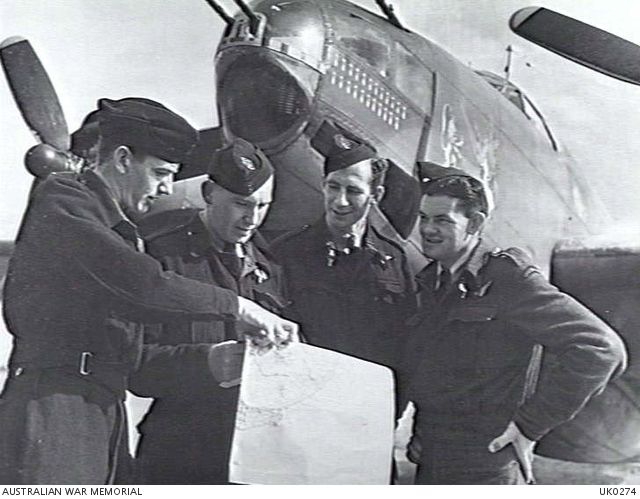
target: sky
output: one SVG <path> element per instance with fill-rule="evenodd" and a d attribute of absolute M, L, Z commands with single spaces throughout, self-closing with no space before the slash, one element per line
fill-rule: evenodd
<path fill-rule="evenodd" d="M 222 22 L 204 0 L 176 0 L 161 2 L 153 0 L 0 0 L 0 40 L 17 35 L 29 38 L 50 75 L 64 110 L 70 130 L 75 130 L 100 97 L 146 96 L 165 103 L 183 115 L 195 126 L 201 128 L 216 125 L 213 55 L 223 27 Z M 393 0 L 396 14 L 408 28 L 432 40 L 472 67 L 502 73 L 506 59 L 506 46 L 514 46 L 511 77 L 542 111 L 555 135 L 573 154 L 586 178 L 600 193 L 615 219 L 631 232 L 640 228 L 640 146 L 640 87 L 620 82 L 569 62 L 518 37 L 508 29 L 508 18 L 518 9 L 531 5 L 530 0 Z M 36 143 L 19 114 L 4 78 L 0 78 L 0 148 L 4 155 L 0 168 L 0 240 L 14 239 L 24 209 L 31 180 L 23 165 L 23 154 Z M 632 0 L 541 0 L 535 3 L 594 25 L 640 44 L 640 2 Z M 377 12 L 375 0 L 359 0 L 358 4 Z M 228 11 L 235 14 L 235 4 L 230 0 L 220 0 Z"/>

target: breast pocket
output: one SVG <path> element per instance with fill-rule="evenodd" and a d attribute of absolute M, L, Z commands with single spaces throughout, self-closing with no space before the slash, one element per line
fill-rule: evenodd
<path fill-rule="evenodd" d="M 467 371 L 475 371 L 495 362 L 494 356 L 499 357 L 505 343 L 498 315 L 498 306 L 491 304 L 469 304 L 452 309 L 448 318 L 450 327 L 451 341 L 447 342 L 452 350 L 448 355 L 456 359 L 456 363 L 460 369 Z"/>
<path fill-rule="evenodd" d="M 405 282 L 402 280 L 394 278 L 384 278 L 378 280 L 378 289 L 374 296 L 374 300 L 390 305 L 397 305 L 405 296 L 407 289 Z"/>
<path fill-rule="evenodd" d="M 499 307 L 494 304 L 478 304 L 465 306 L 453 311 L 451 315 L 452 322 L 456 324 L 461 340 L 467 344 L 459 347 L 467 350 L 472 349 L 469 353 L 468 360 L 474 367 L 478 375 L 486 374 L 490 375 L 500 370 L 509 369 L 511 365 L 515 368 L 521 364 L 522 348 L 516 337 L 517 332 L 509 331 L 509 326 L 500 315 Z"/>

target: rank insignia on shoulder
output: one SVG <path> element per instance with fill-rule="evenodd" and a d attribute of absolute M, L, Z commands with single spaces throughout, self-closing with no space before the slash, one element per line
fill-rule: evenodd
<path fill-rule="evenodd" d="M 503 257 L 511 259 L 515 263 L 519 266 L 527 267 L 532 265 L 531 257 L 523 250 L 515 247 L 511 247 L 504 250 L 497 248 L 491 252 L 491 255 L 495 257 Z"/>
<path fill-rule="evenodd" d="M 516 247 L 511 247 L 504 250 L 495 250 L 491 252 L 491 256 L 506 259 L 510 261 L 525 272 L 525 277 L 534 273 L 540 273 L 540 270 L 532 260 L 531 256 L 525 251 Z"/>

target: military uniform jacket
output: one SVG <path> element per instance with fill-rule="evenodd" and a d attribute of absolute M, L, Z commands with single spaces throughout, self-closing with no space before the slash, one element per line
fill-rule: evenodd
<path fill-rule="evenodd" d="M 415 296 L 412 281 L 403 250 L 393 242 L 383 237 L 371 225 L 367 229 L 362 248 L 356 249 L 348 256 L 332 250 L 332 237 L 323 218 L 314 224 L 282 237 L 274 243 L 273 251 L 283 266 L 288 293 L 292 300 L 292 317 L 300 323 L 303 336 L 310 344 L 334 350 L 391 367 L 395 365 L 399 346 L 402 342 L 405 330 L 404 321 L 414 310 Z"/>
<path fill-rule="evenodd" d="M 81 174 L 54 174 L 43 181 L 33 193 L 19 233 L 8 271 L 4 292 L 4 316 L 15 343 L 10 360 L 9 379 L 2 397 L 2 451 L 9 451 L 10 460 L 0 455 L 0 477 L 5 471 L 10 478 L 5 483 L 104 483 L 113 467 L 114 446 L 110 444 L 117 419 L 111 409 L 124 398 L 127 376 L 146 355 L 165 359 L 173 356 L 170 349 L 143 349 L 140 321 L 158 321 L 178 317 L 207 319 L 237 316 L 237 297 L 233 292 L 189 280 L 172 273 L 165 273 L 156 260 L 140 251 L 135 226 L 124 217 L 104 182 L 92 171 Z M 193 348 L 187 369 L 201 370 L 206 364 L 207 352 Z M 105 407 L 97 411 L 95 403 Z"/>
<path fill-rule="evenodd" d="M 238 388 L 219 388 L 209 372 L 196 373 L 185 371 L 177 353 L 173 367 L 164 362 L 156 363 L 153 359 L 143 363 L 131 381 L 131 388 L 137 395 L 156 398 L 139 428 L 143 436 L 138 452 L 142 473 L 140 481 L 150 483 L 225 483 L 227 479 L 227 467 L 237 404 Z M 275 313 L 281 314 L 285 304 L 280 269 L 271 256 L 263 239 L 257 234 L 245 245 L 246 257 L 244 266 L 232 251 L 218 251 L 213 248 L 209 233 L 195 210 L 180 210 L 149 218 L 141 227 L 141 233 L 145 239 L 148 252 L 160 261 L 163 268 L 202 282 L 215 284 L 256 302 Z M 174 345 L 179 349 L 197 345 L 211 345 L 228 339 L 238 339 L 234 321 L 194 321 L 172 320 L 145 327 L 145 342 L 151 344 Z M 176 464 L 176 451 L 181 454 L 181 464 Z"/>
<path fill-rule="evenodd" d="M 198 215 L 198 210 L 179 210 L 169 213 L 164 213 L 146 220 L 141 226 L 141 234 L 145 241 L 147 252 L 159 261 L 164 269 L 203 283 L 215 284 L 256 302 L 274 313 L 280 314 L 287 303 L 284 297 L 281 270 L 268 251 L 266 243 L 257 233 L 246 246 L 250 268 L 242 271 L 234 254 L 213 250 L 209 233 Z M 238 337 L 234 320 L 185 320 L 179 317 L 154 324 L 148 324 L 145 329 L 145 343 L 152 344 L 178 345 L 185 344 L 213 344 Z M 169 395 L 189 398 L 192 394 L 189 385 L 185 386 L 182 380 L 173 375 L 154 371 L 153 364 L 145 363 L 136 374 L 133 388 L 143 396 L 163 397 Z M 193 386 L 193 392 L 201 392 L 202 386 Z M 202 384 L 210 385 L 210 379 L 205 379 Z M 193 378 L 192 385 L 198 382 Z"/>
<path fill-rule="evenodd" d="M 626 358 L 623 342 L 607 325 L 582 305 L 550 284 L 522 251 L 516 249 L 488 251 L 487 247 L 480 245 L 463 268 L 457 279 L 439 297 L 436 291 L 437 264 L 431 263 L 418 276 L 421 303 L 419 313 L 408 322 L 412 329 L 401 372 L 401 386 L 418 408 L 417 423 L 426 441 L 470 445 L 488 458 L 487 445 L 506 428 L 509 421 L 514 420 L 528 438 L 538 440 L 552 428 L 574 416 L 593 394 L 601 390 L 610 379 L 624 369 Z M 525 397 L 525 379 L 532 380 L 527 374 L 533 347 L 537 344 L 543 345 L 546 361 L 532 396 Z"/>

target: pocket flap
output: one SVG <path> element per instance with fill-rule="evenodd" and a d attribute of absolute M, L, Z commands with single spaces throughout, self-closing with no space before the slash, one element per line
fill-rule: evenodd
<path fill-rule="evenodd" d="M 493 305 L 468 305 L 452 310 L 450 314 L 450 320 L 458 320 L 464 322 L 485 322 L 493 320 L 496 318 L 498 306 Z"/>
<path fill-rule="evenodd" d="M 396 294 L 400 293 L 404 293 L 406 288 L 405 284 L 402 280 L 391 278 L 379 278 L 378 281 L 380 285 L 386 292 Z"/>

